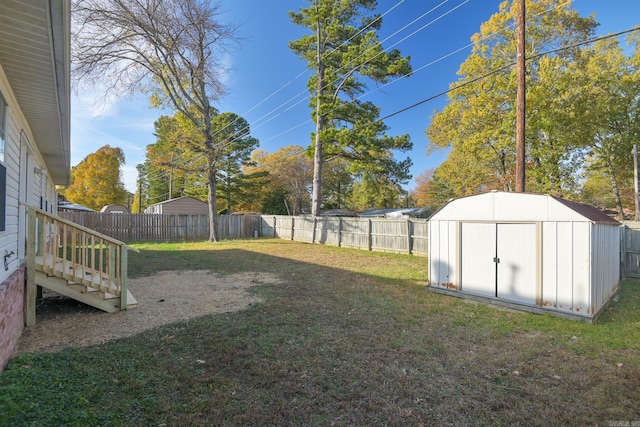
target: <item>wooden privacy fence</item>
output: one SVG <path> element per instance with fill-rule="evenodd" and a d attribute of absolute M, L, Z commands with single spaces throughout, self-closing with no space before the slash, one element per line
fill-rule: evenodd
<path fill-rule="evenodd" d="M 335 217 L 309 217 L 273 216 L 263 215 L 260 235 L 310 243 L 317 243 L 343 247 L 366 249 L 372 251 L 381 251 L 422 255 L 426 256 L 428 252 L 428 221 L 424 219 L 406 219 Z"/>
<path fill-rule="evenodd" d="M 105 235 L 124 242 L 167 241 L 196 240 L 206 240 L 209 236 L 208 215 L 164 214 L 135 214 L 113 213 L 83 212 L 62 212 L 59 216 Z M 253 237 L 260 228 L 260 215 L 221 215 L 217 217 L 219 239 L 227 239 Z"/>
<path fill-rule="evenodd" d="M 260 236 L 370 250 L 413 254 L 426 256 L 428 249 L 428 221 L 423 219 L 410 219 L 320 217 L 252 215 L 219 215 L 218 220 L 218 234 L 220 239 L 248 238 Z M 115 239 L 126 242 L 199 240 L 206 240 L 209 236 L 208 215 L 150 214 L 133 214 L 86 212 L 63 212 L 58 216 Z"/>
<path fill-rule="evenodd" d="M 620 230 L 621 244 L 621 274 L 623 277 L 636 278 L 640 278 L 640 223 L 634 222 L 628 222 L 623 225 Z"/>

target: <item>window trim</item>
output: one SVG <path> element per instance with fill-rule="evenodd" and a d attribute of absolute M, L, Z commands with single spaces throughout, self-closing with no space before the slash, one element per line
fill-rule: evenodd
<path fill-rule="evenodd" d="M 0 92 L 0 163 L 4 164 L 5 160 L 6 146 L 8 138 L 8 104 L 1 91 Z"/>

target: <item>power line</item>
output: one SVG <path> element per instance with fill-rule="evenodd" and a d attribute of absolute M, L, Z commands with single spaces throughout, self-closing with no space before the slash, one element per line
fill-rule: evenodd
<path fill-rule="evenodd" d="M 513 66 L 516 63 L 511 63 L 483 75 L 427 98 L 395 112 L 378 119 L 371 124 L 379 122 L 414 108 L 470 84 L 488 77 L 496 73 Z M 587 44 L 611 37 L 617 37 L 630 32 L 637 31 L 640 27 L 634 27 L 634 28 L 616 33 L 588 40 L 534 55 L 526 59 L 531 59 Z M 475 43 L 470 43 L 435 60 L 419 68 L 415 72 L 420 71 L 473 45 Z M 268 142 L 294 130 L 312 121 L 307 120 L 301 123 L 275 135 L 261 142 Z M 506 30 L 514 26 L 512 23 L 498 32 L 480 39 L 480 41 L 493 37 Z M 543 12 L 536 14 L 538 16 L 566 4 L 570 4 L 570 2 L 560 4 Z M 381 88 L 393 83 L 401 78 L 395 80 L 364 95 L 360 97 L 368 95 L 381 89 Z M 304 153 L 304 150 L 300 152 L 292 154 L 287 157 Z M 461 7 L 464 3 L 456 7 Z M 402 41 L 406 40 L 406 36 Z"/>
<path fill-rule="evenodd" d="M 490 76 L 513 66 L 517 64 L 515 61 L 497 69 L 495 69 L 483 75 L 464 82 L 445 91 L 436 94 L 395 112 L 381 118 L 376 121 L 382 121 L 394 116 L 400 114 L 439 97 L 462 88 L 468 85 L 484 79 Z M 561 51 L 570 49 L 610 38 L 616 37 L 636 31 L 640 31 L 640 26 L 636 26 L 630 29 L 607 35 L 575 43 L 571 45 L 558 48 L 543 52 L 527 57 L 526 60 L 536 59 L 540 57 L 550 55 Z"/>
<path fill-rule="evenodd" d="M 440 97 L 487 78 L 491 76 L 514 66 L 517 62 L 512 62 L 503 66 L 477 77 L 459 84 L 446 90 L 431 96 L 420 101 L 389 114 L 374 121 L 357 129 L 361 129 L 383 121 L 417 107 Z M 615 33 L 590 39 L 540 53 L 526 58 L 528 60 L 536 59 L 540 57 L 553 54 L 562 51 L 608 39 L 637 31 L 640 31 L 640 26 L 636 26 L 632 28 Z"/>
<path fill-rule="evenodd" d="M 376 22 L 402 4 L 405 0 L 400 1 L 357 32 L 339 46 L 328 53 L 330 54 L 345 45 L 359 34 L 360 34 Z M 294 81 L 306 73 L 309 70 L 305 70 L 292 79 L 244 113 L 245 115 L 258 107 L 274 96 Z M 300 93 L 259 118 L 255 121 L 257 122 L 285 106 L 302 95 L 307 94 L 307 90 Z M 440 4 L 402 28 L 387 39 L 398 33 L 414 23 L 418 20 L 427 15 L 450 0 L 446 0 Z M 310 119 L 301 124 L 297 125 L 270 138 L 262 142 L 267 142 L 292 131 L 299 127 L 310 122 Z M 281 113 L 276 114 L 264 122 L 256 126 L 254 122 L 253 130 L 258 129 L 280 115 Z M 298 105 L 309 98 L 308 95 L 306 97 L 285 109 L 285 112 Z M 223 131 L 229 126 L 233 125 L 241 117 L 239 116 L 236 120 L 215 133 L 214 136 Z M 223 148 L 236 140 L 233 135 L 231 140 L 219 148 Z M 163 172 L 150 179 L 155 179 L 167 174 L 169 172 Z M 178 158 L 185 154 L 183 152 Z M 443 15 L 436 19 L 440 19 Z M 363 62 L 359 66 L 364 64 Z"/>
<path fill-rule="evenodd" d="M 398 44 L 414 36 L 419 32 L 456 10 L 471 0 L 466 0 L 445 12 L 409 35 L 394 44 L 390 47 L 385 49 L 385 51 Z M 383 40 L 384 41 L 388 40 L 421 19 L 430 14 L 450 0 L 445 0 L 398 30 Z M 313 121 L 309 119 L 303 122 L 277 134 L 265 140 L 261 141 L 262 143 L 270 141 L 288 133 Z M 466 46 L 444 56 L 426 65 L 421 67 L 416 71 L 412 71 L 412 74 L 438 62 L 468 47 L 474 43 L 472 43 Z M 309 93 L 307 91 L 303 91 L 279 106 L 259 118 L 258 121 L 263 118 L 276 111 L 301 95 Z M 357 100 L 379 90 L 405 77 L 405 75 L 358 97 Z M 253 127 L 253 130 L 257 129 L 279 116 L 281 112 L 258 125 Z M 304 101 L 310 99 L 310 95 L 306 95 L 306 97 L 284 110 L 287 111 Z M 386 12 L 384 16 L 405 0 L 402 0 Z M 341 67 L 341 69 L 352 63 L 363 55 L 360 55 L 349 63 Z M 358 64 L 358 67 L 365 64 L 372 59 Z M 332 82 L 328 83 L 325 87 L 339 80 L 338 78 Z M 226 144 L 223 147 L 233 142 L 234 138 Z M 375 20 L 364 28 L 370 27 Z M 354 35 L 348 40 L 351 40 L 356 36 Z M 356 35 L 362 32 L 364 29 L 359 31 Z M 226 127 L 216 133 L 223 131 Z M 264 99 L 258 106 L 265 101 Z M 254 106 L 250 111 L 256 108 Z M 377 45 L 383 44 L 378 42 Z M 369 50 L 373 49 L 374 47 L 369 48 Z M 297 77 L 304 73 L 300 73 Z M 291 79 L 287 84 L 291 83 Z M 278 91 L 284 87 L 283 85 Z M 168 173 L 164 172 L 165 176 Z M 345 41 L 341 46 L 345 44 Z"/>

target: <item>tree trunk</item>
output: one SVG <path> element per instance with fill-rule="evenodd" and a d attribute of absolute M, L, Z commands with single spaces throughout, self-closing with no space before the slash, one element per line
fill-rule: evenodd
<path fill-rule="evenodd" d="M 210 167 L 208 173 L 208 195 L 209 217 L 209 227 L 210 231 L 209 236 L 209 242 L 218 242 L 217 223 L 217 201 L 216 196 L 217 184 L 216 171 L 214 167 Z"/>
<path fill-rule="evenodd" d="M 317 28 L 317 78 L 316 101 L 316 128 L 314 154 L 314 170 L 312 186 L 312 203 L 311 212 L 313 216 L 320 216 L 321 194 L 322 156 L 322 148 L 321 133 L 325 126 L 325 119 L 324 115 L 321 111 L 322 97 L 324 90 L 324 75 L 325 69 L 322 57 L 323 53 L 321 38 L 320 24 L 318 21 Z"/>
<path fill-rule="evenodd" d="M 611 183 L 614 191 L 614 195 L 615 201 L 619 216 L 620 216 L 621 220 L 625 220 L 623 209 L 620 193 L 619 187 L 614 173 L 613 172 L 613 168 L 610 162 L 607 160 L 607 166 L 608 172 L 611 178 Z"/>

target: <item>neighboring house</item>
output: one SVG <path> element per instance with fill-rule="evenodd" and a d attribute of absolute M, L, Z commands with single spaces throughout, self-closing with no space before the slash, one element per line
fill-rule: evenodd
<path fill-rule="evenodd" d="M 329 217 L 351 217 L 356 216 L 356 213 L 353 211 L 342 209 L 330 209 L 326 210 L 322 210 L 320 213 L 320 216 Z"/>
<path fill-rule="evenodd" d="M 209 211 L 208 208 L 208 204 L 192 197 L 188 196 L 185 196 L 150 205 L 144 211 L 144 213 L 159 214 L 178 214 L 201 215 L 208 215 Z"/>
<path fill-rule="evenodd" d="M 379 217 L 392 218 L 413 217 L 415 218 L 420 217 L 424 217 L 424 215 L 429 209 L 425 207 L 423 208 L 402 208 L 380 209 L 373 209 L 363 212 L 358 215 L 360 217 Z"/>
<path fill-rule="evenodd" d="M 95 212 L 95 210 L 85 206 L 78 204 L 72 202 L 68 200 L 62 194 L 58 193 L 57 196 L 57 209 L 58 213 L 67 212 L 75 212 L 79 211 L 86 212 Z"/>
<path fill-rule="evenodd" d="M 0 371 L 4 368 L 24 328 L 35 323 L 37 286 L 44 287 L 105 311 L 114 311 L 137 305 L 126 286 L 126 254 L 128 247 L 123 243 L 58 217 L 55 185 L 68 185 L 70 180 L 70 0 L 1 0 L 0 5 L 0 193 L 0 256 L 3 260 L 0 270 Z M 77 255 L 102 249 L 107 255 L 97 260 Z M 60 252 L 59 247 L 69 248 Z"/>
<path fill-rule="evenodd" d="M 95 212 L 94 210 L 85 206 L 69 202 L 59 202 L 58 207 L 58 213 L 65 212 L 71 212 L 71 211 L 75 212 L 79 211 L 84 212 Z"/>
<path fill-rule="evenodd" d="M 106 205 L 99 211 L 102 213 L 110 213 L 119 214 L 130 213 L 129 209 L 125 206 L 117 204 L 108 204 L 110 205 Z"/>

